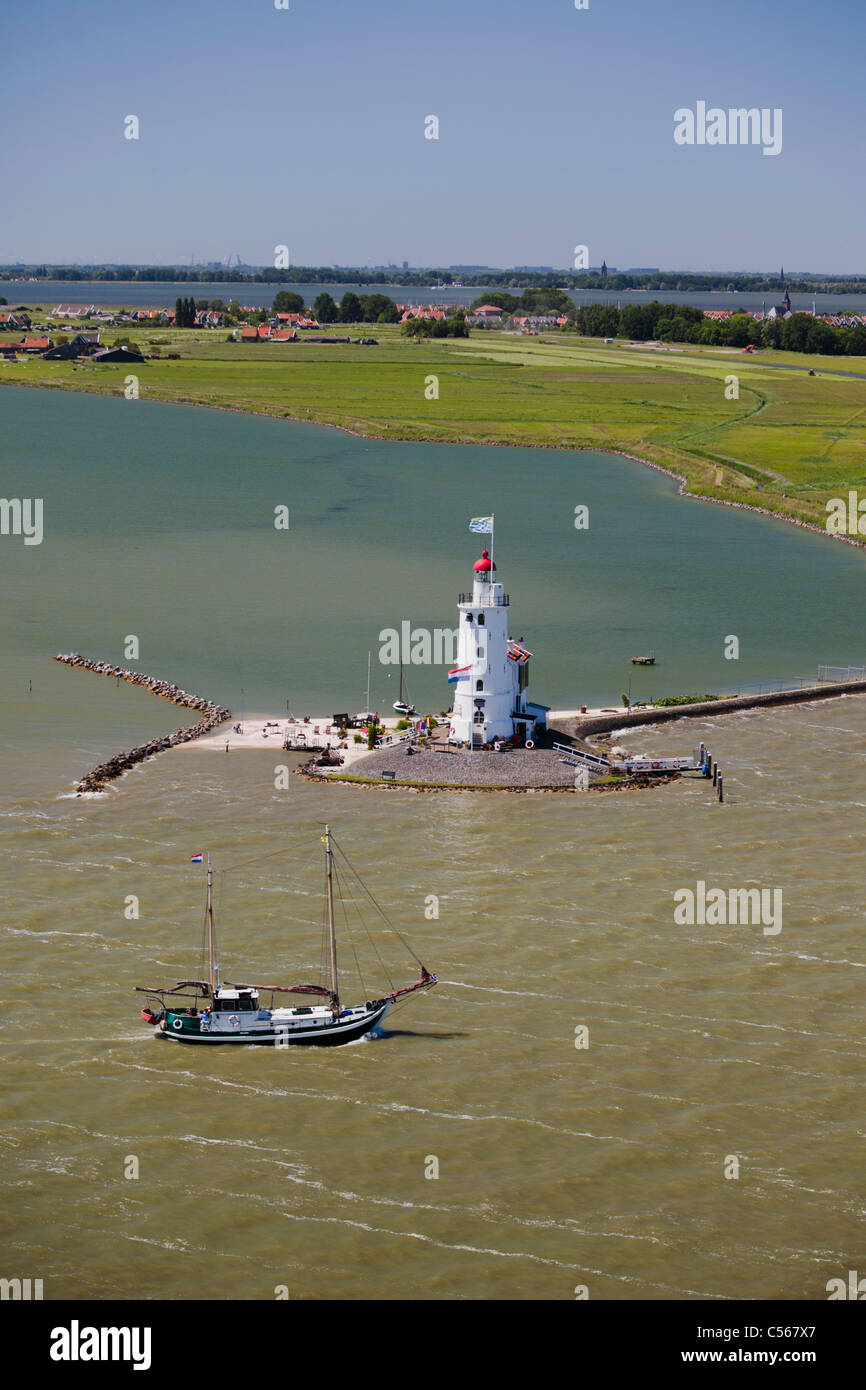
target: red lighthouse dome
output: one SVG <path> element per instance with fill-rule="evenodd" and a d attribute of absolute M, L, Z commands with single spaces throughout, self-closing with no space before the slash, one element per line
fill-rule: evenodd
<path fill-rule="evenodd" d="M 488 573 L 492 570 L 495 571 L 496 567 L 490 558 L 487 549 L 484 549 L 481 558 L 474 563 L 473 570 L 477 573 Z"/>

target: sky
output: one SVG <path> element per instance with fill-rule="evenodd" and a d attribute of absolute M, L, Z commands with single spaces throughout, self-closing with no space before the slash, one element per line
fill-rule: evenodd
<path fill-rule="evenodd" d="M 191 264 L 239 255 L 245 263 L 271 265 L 283 245 L 293 265 L 574 265 L 575 247 L 586 246 L 590 265 L 702 270 L 771 269 L 863 274 L 865 114 L 859 71 L 866 46 L 866 4 L 850 0 L 592 0 L 580 11 L 573 0 L 287 0 L 163 0 L 2 0 L 4 96 L 0 111 L 0 262 Z M 782 151 L 766 156 L 760 144 L 676 144 L 674 113 L 699 104 L 782 110 Z M 129 115 L 138 118 L 138 139 L 125 138 Z M 430 115 L 438 119 L 438 139 L 424 138 Z"/>

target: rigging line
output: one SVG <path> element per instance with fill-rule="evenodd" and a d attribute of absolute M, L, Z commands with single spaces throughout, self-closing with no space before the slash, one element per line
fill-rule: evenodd
<path fill-rule="evenodd" d="M 320 965 L 320 978 L 323 983 L 329 979 L 328 968 L 328 956 L 329 952 L 328 931 L 327 896 L 327 868 L 325 865 L 323 873 L 322 914 L 321 919 L 322 927 Z"/>
<path fill-rule="evenodd" d="M 347 857 L 338 844 L 334 843 L 332 835 L 332 843 L 346 865 L 350 873 L 356 880 L 388 927 L 398 938 L 417 964 L 423 968 L 423 963 L 405 938 L 393 924 L 363 880 L 351 864 Z"/>
<path fill-rule="evenodd" d="M 284 847 L 275 851 L 262 855 L 255 856 L 249 859 L 233 862 L 221 867 L 217 872 L 224 873 L 233 872 L 237 869 L 266 860 L 277 857 L 285 857 L 286 851 Z"/>
<path fill-rule="evenodd" d="M 394 988 L 394 983 L 389 970 L 382 957 L 376 944 L 375 938 L 370 930 L 360 906 L 353 899 L 353 905 L 383 974 L 392 989 Z M 345 916 L 347 912 L 346 899 L 342 891 L 342 879 L 341 882 L 341 904 Z"/>
<path fill-rule="evenodd" d="M 341 909 L 344 926 L 351 946 L 363 993 L 368 997 L 366 986 L 356 948 L 353 935 L 350 928 L 345 903 L 342 892 L 342 885 L 338 870 L 331 866 L 337 889 L 337 901 Z"/>
<path fill-rule="evenodd" d="M 354 903 L 355 910 L 384 977 L 392 990 L 394 987 L 394 982 L 390 972 L 379 950 L 374 937 L 370 929 L 364 916 L 363 912 L 358 904 Z"/>

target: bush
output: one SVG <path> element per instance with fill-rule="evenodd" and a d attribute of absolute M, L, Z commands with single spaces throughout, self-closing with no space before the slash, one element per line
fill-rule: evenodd
<path fill-rule="evenodd" d="M 363 742 L 363 738 L 359 733 L 355 733 L 353 737 L 354 744 L 359 744 Z"/>
<path fill-rule="evenodd" d="M 704 702 L 715 701 L 722 698 L 716 694 L 706 693 L 680 696 L 660 698 L 647 702 L 652 705 L 667 707 L 678 706 Z"/>
<path fill-rule="evenodd" d="M 406 719 L 402 719 L 397 722 L 396 727 L 396 731 L 404 731 L 409 728 L 409 721 Z"/>

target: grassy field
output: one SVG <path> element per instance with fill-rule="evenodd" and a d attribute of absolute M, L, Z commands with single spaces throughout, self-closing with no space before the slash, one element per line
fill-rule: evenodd
<path fill-rule="evenodd" d="M 766 351 L 755 355 L 693 346 L 660 349 L 553 334 L 534 338 L 476 329 L 469 340 L 406 340 L 394 326 L 332 328 L 334 334 L 375 335 L 378 347 L 226 342 L 226 330 L 172 330 L 133 325 L 101 331 L 103 346 L 126 334 L 146 353 L 180 351 L 179 361 L 151 360 L 134 367 L 47 362 L 37 358 L 0 363 L 0 382 L 121 394 L 128 371 L 138 375 L 141 398 L 198 404 L 339 425 L 359 433 L 412 440 L 619 449 L 683 474 L 692 493 L 750 504 L 823 526 L 826 500 L 856 487 L 866 493 L 866 358 L 830 358 Z M 725 377 L 738 377 L 738 399 L 725 399 Z M 438 380 L 438 399 L 426 399 L 430 376 Z M 0 334 L 0 343 L 22 335 Z"/>

